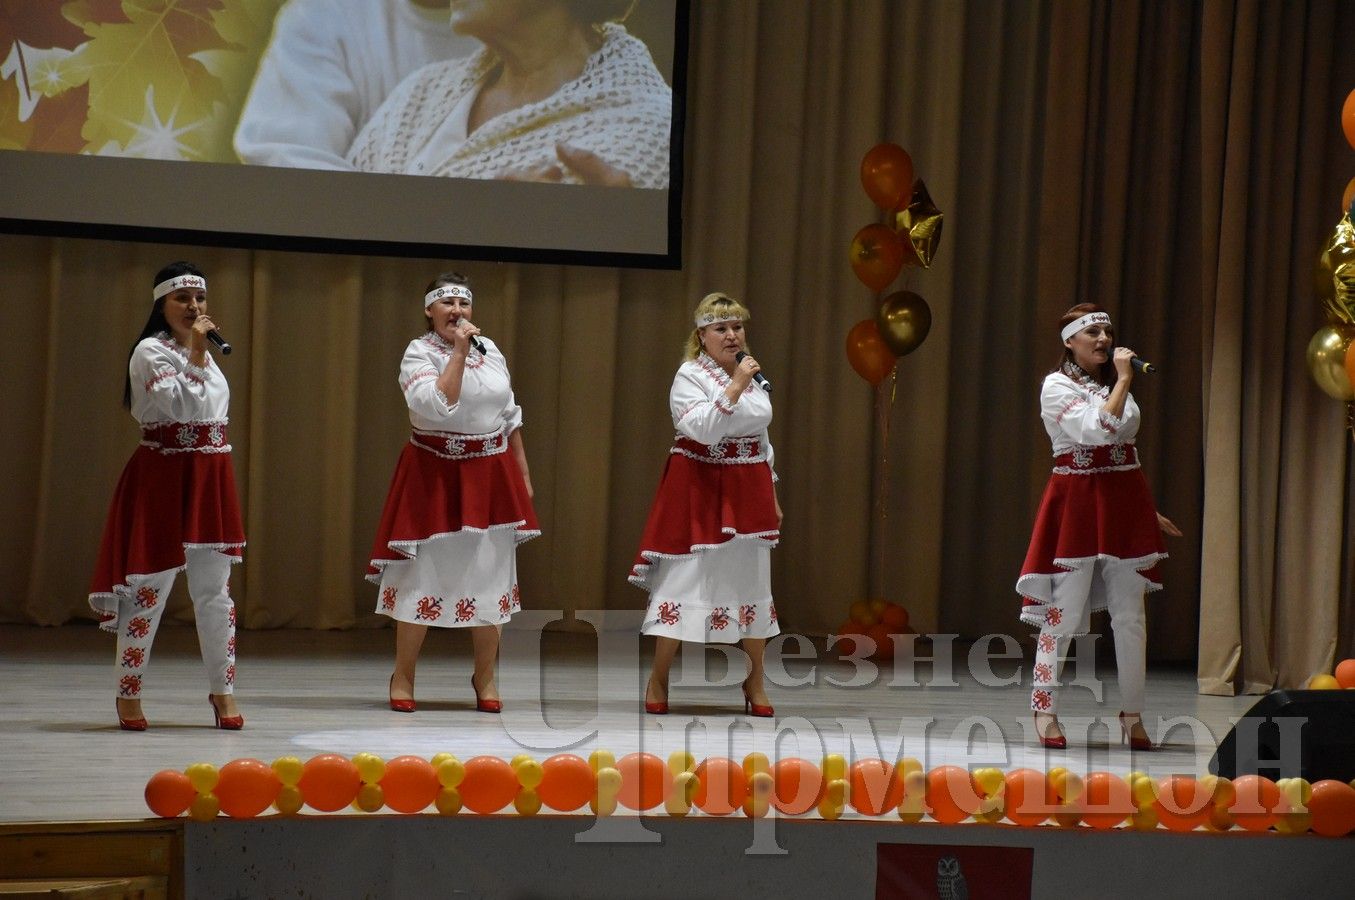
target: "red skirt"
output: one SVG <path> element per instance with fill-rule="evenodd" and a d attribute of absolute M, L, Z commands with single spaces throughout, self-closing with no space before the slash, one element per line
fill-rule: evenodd
<path fill-rule="evenodd" d="M 115 628 L 117 596 L 130 594 L 132 579 L 186 566 L 185 548 L 213 549 L 240 560 L 245 539 L 230 454 L 219 452 L 188 452 L 162 453 L 148 446 L 139 446 L 126 465 L 112 499 L 88 600 L 107 631 Z"/>
<path fill-rule="evenodd" d="M 365 577 L 378 584 L 385 564 L 414 557 L 418 544 L 436 537 L 466 531 L 513 529 L 518 544 L 541 534 L 519 465 L 508 451 L 457 459 L 443 457 L 411 443 L 406 445 L 395 468 Z"/>
<path fill-rule="evenodd" d="M 631 582 L 647 590 L 649 570 L 657 559 L 689 556 L 736 539 L 753 539 L 774 547 L 780 538 L 775 510 L 775 498 L 770 469 L 764 462 L 742 463 L 720 463 L 704 462 L 676 452 L 670 454 L 642 536 L 640 548 L 629 577 Z"/>
<path fill-rule="evenodd" d="M 1153 498 L 1135 456 L 1126 466 L 1098 466 L 1103 449 L 1097 448 L 1097 458 L 1086 465 L 1098 471 L 1075 473 L 1072 454 L 1056 458 L 1056 468 L 1049 481 L 1041 503 L 1017 587 L 1026 608 L 1051 602 L 1053 577 L 1100 558 L 1110 558 L 1141 563 L 1137 568 L 1146 581 L 1146 590 L 1161 589 L 1161 578 L 1156 566 L 1166 555 Z"/>

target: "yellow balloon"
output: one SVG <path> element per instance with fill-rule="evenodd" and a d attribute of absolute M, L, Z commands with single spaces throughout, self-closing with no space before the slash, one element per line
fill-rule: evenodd
<path fill-rule="evenodd" d="M 1156 799 L 1156 783 L 1148 776 L 1140 772 L 1133 772 L 1127 776 L 1135 805 L 1140 809 L 1150 808 Z"/>
<path fill-rule="evenodd" d="M 380 782 L 385 772 L 385 763 L 382 758 L 374 754 L 363 752 L 356 755 L 351 759 L 357 769 L 362 782 L 369 785 L 374 785 Z"/>
<path fill-rule="evenodd" d="M 876 325 L 881 338 L 896 357 L 903 357 L 921 345 L 928 335 L 932 319 L 931 312 L 925 300 L 917 294 L 907 291 L 900 291 L 889 295 L 882 300 L 876 310 Z"/>
<path fill-rule="evenodd" d="M 280 789 L 278 795 L 273 804 L 275 809 L 282 815 L 294 815 L 299 812 L 303 805 L 304 799 L 300 789 L 294 785 L 284 785 Z"/>
<path fill-rule="evenodd" d="M 364 812 L 373 813 L 379 811 L 384 805 L 384 792 L 379 784 L 369 783 L 362 783 L 353 802 L 354 807 Z"/>
<path fill-rule="evenodd" d="M 1355 399 L 1355 390 L 1345 367 L 1346 352 L 1355 334 L 1355 325 L 1329 325 L 1319 329 L 1314 335 L 1306 349 L 1306 360 L 1311 375 L 1320 389 L 1335 399 L 1348 402 Z"/>
<path fill-rule="evenodd" d="M 1210 818 L 1206 824 L 1206 828 L 1211 831 L 1224 832 L 1231 830 L 1235 823 L 1231 815 L 1227 809 L 1221 806 L 1217 806 L 1211 811 Z"/>
<path fill-rule="evenodd" d="M 598 750 L 589 755 L 588 761 L 589 765 L 596 773 L 605 768 L 614 768 L 617 761 L 611 752 L 604 750 Z"/>
<path fill-rule="evenodd" d="M 1156 812 L 1151 805 L 1142 807 L 1139 811 L 1131 815 L 1129 819 L 1130 825 L 1134 830 L 1141 831 L 1153 831 L 1158 827 L 1159 821 Z"/>
<path fill-rule="evenodd" d="M 908 757 L 897 759 L 896 766 L 896 770 L 906 781 L 909 776 L 914 773 L 924 773 L 923 767 L 919 759 Z"/>
<path fill-rule="evenodd" d="M 696 761 L 694 757 L 690 752 L 684 751 L 675 751 L 668 757 L 668 764 L 670 772 L 675 776 L 685 772 L 693 772 L 696 767 Z"/>
<path fill-rule="evenodd" d="M 999 769 L 990 767 L 973 770 L 973 777 L 985 794 L 989 797 L 997 796 L 1005 792 L 1006 783 L 1004 773 Z"/>
<path fill-rule="evenodd" d="M 303 762 L 295 756 L 286 756 L 275 759 L 272 764 L 272 768 L 283 786 L 294 786 L 298 784 L 303 772 Z"/>
<path fill-rule="evenodd" d="M 446 789 L 456 788 L 464 778 L 465 772 L 464 764 L 455 757 L 448 755 L 448 757 L 436 765 L 437 776 L 440 784 Z"/>
<path fill-rule="evenodd" d="M 199 793 L 190 804 L 189 815 L 193 820 L 201 822 L 210 821 L 216 818 L 220 810 L 219 801 L 215 795 L 208 793 Z"/>
<path fill-rule="evenodd" d="M 674 775 L 672 791 L 665 802 L 665 810 L 670 816 L 681 817 L 687 815 L 690 811 L 696 792 L 699 787 L 699 781 L 693 771 L 683 770 Z"/>
<path fill-rule="evenodd" d="M 846 765 L 845 758 L 839 754 L 828 754 L 823 759 L 821 769 L 826 782 L 840 781 L 846 778 Z"/>
<path fill-rule="evenodd" d="M 761 772 L 768 772 L 770 768 L 770 763 L 768 757 L 764 754 L 760 752 L 753 752 L 744 757 L 743 763 L 744 775 L 751 779 L 754 774 Z"/>
<path fill-rule="evenodd" d="M 215 788 L 219 777 L 217 768 L 208 762 L 190 764 L 184 771 L 194 789 L 200 794 L 207 794 Z"/>
<path fill-rule="evenodd" d="M 462 809 L 462 802 L 458 791 L 453 788 L 444 788 L 437 793 L 435 800 L 435 807 L 441 815 L 455 815 Z"/>
<path fill-rule="evenodd" d="M 614 796 L 605 798 L 595 798 L 590 801 L 590 808 L 595 815 L 602 817 L 607 817 L 613 815 L 617 809 L 617 801 Z"/>
<path fill-rule="evenodd" d="M 453 754 L 446 752 L 441 752 L 434 755 L 430 760 L 430 764 L 436 769 L 444 762 L 451 759 L 456 759 Z"/>
<path fill-rule="evenodd" d="M 754 772 L 749 778 L 749 795 L 743 805 L 743 811 L 748 817 L 755 818 L 765 817 L 769 809 L 770 798 L 774 789 L 774 779 L 770 772 L 763 770 Z M 756 757 L 762 754 L 751 754 Z"/>
<path fill-rule="evenodd" d="M 615 799 L 621 788 L 623 777 L 617 768 L 605 767 L 597 770 L 597 793 L 599 797 Z"/>
<path fill-rule="evenodd" d="M 1311 677 L 1308 681 L 1307 688 L 1314 690 L 1338 690 L 1342 687 L 1334 676 L 1327 674 L 1318 674 Z"/>
<path fill-rule="evenodd" d="M 1294 812 L 1281 815 L 1274 824 L 1276 831 L 1283 834 L 1303 834 L 1311 830 L 1312 816 L 1307 812 Z"/>
<path fill-rule="evenodd" d="M 534 790 L 524 789 L 515 797 L 514 806 L 519 815 L 526 816 L 535 816 L 540 810 L 543 802 Z"/>
<path fill-rule="evenodd" d="M 522 763 L 532 760 L 532 757 L 528 754 L 519 754 L 513 757 L 510 762 L 510 766 L 515 772 Z"/>
<path fill-rule="evenodd" d="M 534 792 L 544 778 L 544 771 L 542 765 L 534 759 L 528 758 L 515 767 L 519 784 L 528 791 Z"/>

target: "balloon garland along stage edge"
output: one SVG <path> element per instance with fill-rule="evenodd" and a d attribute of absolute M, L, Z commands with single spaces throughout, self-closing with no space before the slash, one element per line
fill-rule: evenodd
<path fill-rule="evenodd" d="M 817 762 L 792 757 L 772 763 L 763 753 L 751 753 L 740 762 L 715 756 L 699 762 L 682 750 L 666 759 L 642 751 L 617 758 L 605 750 L 587 757 L 561 753 L 541 761 L 523 753 L 509 761 L 488 755 L 462 760 L 446 752 L 429 759 L 407 755 L 385 760 L 373 754 L 320 754 L 303 763 L 298 757 L 282 757 L 269 764 L 256 759 L 236 759 L 218 768 L 206 762 L 155 773 L 145 787 L 145 800 L 155 816 L 211 821 L 221 813 L 234 818 L 339 811 L 458 814 L 463 810 L 483 815 L 512 811 L 524 817 L 538 814 L 544 806 L 559 813 L 615 814 L 619 809 L 681 817 L 696 811 L 712 816 L 841 818 L 849 807 L 861 816 L 901 822 L 1048 824 L 1104 830 L 1237 831 L 1344 836 L 1355 832 L 1355 785 L 1332 780 L 1310 783 L 1300 778 L 1273 780 L 1249 774 L 1237 778 L 1170 776 L 1155 780 L 1140 771 L 1121 776 L 1102 771 L 1081 776 L 1061 767 L 1049 770 L 980 768 L 972 771 L 948 764 L 926 771 L 917 759 L 861 759 L 849 766 L 842 755 L 830 755 Z"/>

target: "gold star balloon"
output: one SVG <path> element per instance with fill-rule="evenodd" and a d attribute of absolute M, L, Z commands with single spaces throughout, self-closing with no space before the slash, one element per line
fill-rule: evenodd
<path fill-rule="evenodd" d="M 1334 323 L 1355 324 L 1355 227 L 1348 214 L 1343 216 L 1328 239 L 1318 260 L 1315 273 L 1315 285 L 1318 297 L 1329 317 Z"/>
<path fill-rule="evenodd" d="M 914 184 L 911 198 L 907 206 L 894 210 L 894 228 L 901 238 L 906 236 L 905 249 L 911 248 L 913 260 L 908 261 L 928 269 L 939 244 L 943 222 L 943 214 L 934 204 L 923 181 L 919 178 Z"/>

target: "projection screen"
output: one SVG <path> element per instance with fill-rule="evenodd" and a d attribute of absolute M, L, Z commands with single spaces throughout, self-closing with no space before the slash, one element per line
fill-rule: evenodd
<path fill-rule="evenodd" d="M 306 250 L 676 268 L 680 266 L 680 198 L 688 0 L 86 0 L 0 0 L 0 228 L 7 231 Z M 526 96 L 501 52 L 502 47 L 550 47 L 559 78 Z"/>

